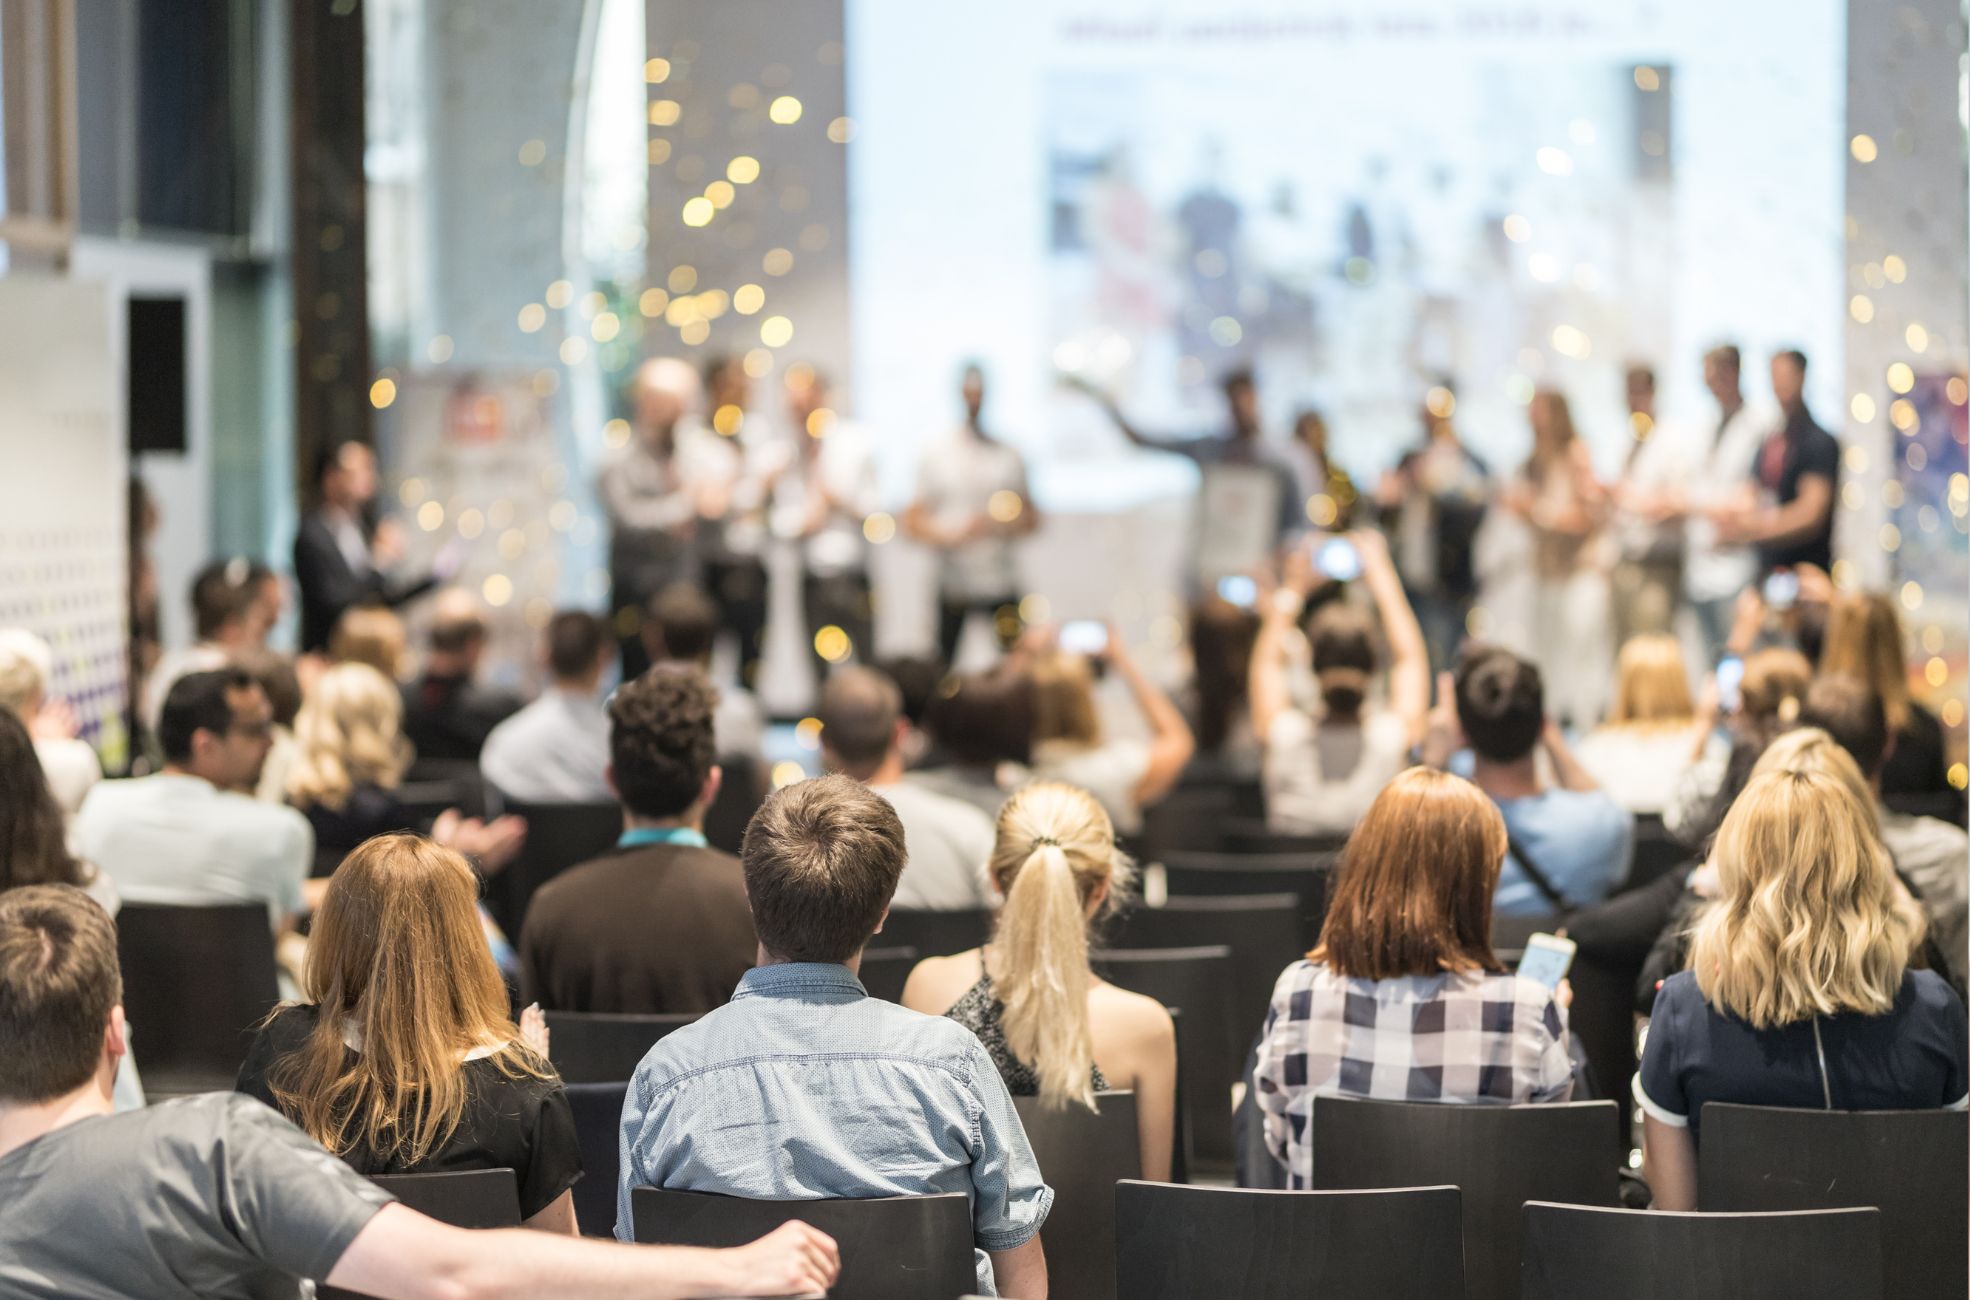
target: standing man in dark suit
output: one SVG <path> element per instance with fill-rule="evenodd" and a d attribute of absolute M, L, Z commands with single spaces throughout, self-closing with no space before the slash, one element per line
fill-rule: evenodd
<path fill-rule="evenodd" d="M 324 651 L 337 621 L 349 607 L 366 604 L 400 605 L 430 589 L 438 580 L 430 573 L 405 582 L 393 581 L 387 572 L 403 558 L 402 530 L 391 520 L 372 525 L 366 513 L 377 492 L 378 480 L 374 451 L 366 444 L 347 440 L 329 449 L 318 464 L 316 478 L 318 506 L 303 518 L 294 545 L 294 565 L 301 606 L 301 650 Z"/>

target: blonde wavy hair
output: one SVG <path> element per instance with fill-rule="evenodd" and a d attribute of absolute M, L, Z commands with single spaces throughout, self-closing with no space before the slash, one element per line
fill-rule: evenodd
<path fill-rule="evenodd" d="M 552 1078 L 552 1066 L 523 1044 L 510 1017 L 506 989 L 487 946 L 476 908 L 479 882 L 462 855 L 415 834 L 395 833 L 371 838 L 352 852 L 334 873 L 311 930 L 302 991 L 319 1013 L 306 1044 L 273 1063 L 269 1086 L 282 1112 L 337 1157 L 360 1148 L 383 1160 L 416 1165 L 445 1143 L 456 1130 L 469 1099 L 470 1085 L 462 1065 L 468 1053 L 484 1049 L 492 1065 L 510 1078 Z M 352 1054 L 344 1030 L 353 1030 L 361 1048 Z"/>
<path fill-rule="evenodd" d="M 285 790 L 289 801 L 302 808 L 318 805 L 340 810 L 356 787 L 368 784 L 394 789 L 411 761 L 411 749 L 401 733 L 402 699 L 397 687 L 378 670 L 366 664 L 350 662 L 330 667 L 312 684 L 295 719 L 296 754 Z"/>
<path fill-rule="evenodd" d="M 1622 645 L 1617 662 L 1614 696 L 1607 720 L 1608 725 L 1638 728 L 1664 729 L 1685 726 L 1693 721 L 1695 711 L 1689 687 L 1688 673 L 1679 643 L 1674 636 L 1663 634 L 1634 636 Z"/>
<path fill-rule="evenodd" d="M 1855 762 L 1821 730 L 1803 728 L 1780 738 L 1766 751 L 1720 826 L 1710 858 L 1719 876 L 1720 896 L 1696 923 L 1689 962 L 1707 1002 L 1759 1030 L 1846 1011 L 1875 1016 L 1891 1010 L 1911 957 L 1924 935 L 1924 916 L 1898 879 L 1879 835 L 1873 799 Z"/>
<path fill-rule="evenodd" d="M 1058 782 L 1037 782 L 1015 793 L 1001 809 L 988 873 L 1005 900 L 994 935 L 1004 975 L 995 982 L 1004 1007 L 1002 1022 L 1012 1054 L 1034 1069 L 1043 1106 L 1060 1109 L 1071 1102 L 1094 1108 L 1092 1035 L 1089 1020 L 1089 905 L 1100 893 L 1102 912 L 1116 908 L 1134 881 L 1134 864 L 1116 847 L 1111 820 L 1098 802 L 1084 790 Z"/>

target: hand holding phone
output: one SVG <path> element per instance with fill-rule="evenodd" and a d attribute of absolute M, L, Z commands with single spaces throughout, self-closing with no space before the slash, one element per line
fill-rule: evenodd
<path fill-rule="evenodd" d="M 1745 669 L 1743 660 L 1733 654 L 1720 660 L 1714 674 L 1718 706 L 1726 715 L 1735 714 L 1741 706 L 1741 687 Z"/>
<path fill-rule="evenodd" d="M 1057 646 L 1063 651 L 1091 658 L 1099 657 L 1107 651 L 1109 643 L 1108 629 L 1103 621 L 1092 619 L 1069 620 L 1062 624 L 1057 635 Z"/>
<path fill-rule="evenodd" d="M 1245 609 L 1252 608 L 1258 597 L 1258 584 L 1252 577 L 1244 575 L 1230 575 L 1220 579 L 1217 585 L 1218 596 L 1229 604 Z"/>
<path fill-rule="evenodd" d="M 1575 941 L 1543 932 L 1529 936 L 1517 973 L 1540 982 L 1550 989 L 1556 990 L 1566 975 L 1577 950 Z"/>
<path fill-rule="evenodd" d="M 1313 541 L 1315 567 L 1327 579 L 1343 583 L 1357 580 L 1362 574 L 1361 556 L 1353 542 L 1345 537 L 1329 537 Z"/>

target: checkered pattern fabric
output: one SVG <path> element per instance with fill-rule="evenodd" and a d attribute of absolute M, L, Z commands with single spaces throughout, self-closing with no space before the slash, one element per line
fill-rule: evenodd
<path fill-rule="evenodd" d="M 1285 969 L 1275 987 L 1255 1070 L 1255 1093 L 1269 1150 L 1286 1168 L 1291 1188 L 1311 1187 L 1311 1111 L 1315 1095 L 1336 1095 L 1395 1101 L 1502 1104 L 1566 1100 L 1570 1094 L 1572 1074 L 1565 1015 L 1545 985 L 1509 974 L 1459 972 L 1376 981 L 1339 976 L 1325 965 L 1301 961 Z"/>

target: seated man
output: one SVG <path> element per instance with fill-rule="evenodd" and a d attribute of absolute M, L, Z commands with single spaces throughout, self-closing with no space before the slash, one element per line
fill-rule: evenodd
<path fill-rule="evenodd" d="M 681 663 L 694 665 L 708 672 L 719 627 L 718 607 L 699 589 L 685 582 L 666 586 L 649 603 L 639 635 L 652 663 Z M 737 683 L 721 684 L 715 720 L 716 752 L 723 759 L 741 755 L 760 762 L 765 724 L 761 708 L 755 697 Z"/>
<path fill-rule="evenodd" d="M 981 1042 L 955 1021 L 918 1014 L 868 996 L 856 975 L 862 952 L 883 923 L 906 856 L 903 827 L 888 802 L 846 777 L 830 776 L 786 786 L 769 797 L 747 829 L 742 860 L 759 939 L 758 967 L 745 976 L 730 1003 L 658 1042 L 636 1070 L 624 1107 L 616 1232 L 626 1240 L 632 1231 L 631 1189 L 646 1186 L 766 1199 L 862 1198 L 964 1192 L 972 1204 L 980 1292 L 1038 1300 L 1048 1289 L 1039 1233 L 1052 1201 L 1005 1086 Z"/>
<path fill-rule="evenodd" d="M 1495 801 L 1504 817 L 1510 845 L 1494 899 L 1495 915 L 1529 916 L 1560 912 L 1603 900 L 1627 878 L 1633 853 L 1633 817 L 1603 791 L 1570 753 L 1558 727 L 1546 716 L 1539 668 L 1502 647 L 1479 647 L 1464 654 L 1454 674 L 1443 675 L 1425 743 L 1425 762 L 1444 767 L 1452 751 L 1467 743 L 1475 759 L 1470 779 Z M 1535 756 L 1543 746 L 1558 784 L 1548 787 L 1539 772 Z"/>
<path fill-rule="evenodd" d="M 625 828 L 614 852 L 561 873 L 533 895 L 521 930 L 522 996 L 552 1010 L 643 1014 L 705 1012 L 724 1003 L 752 964 L 756 945 L 739 862 L 705 844 L 702 821 L 721 784 L 712 748 L 716 691 L 698 668 L 679 664 L 660 664 L 617 690 L 609 705 L 609 779 L 623 807 Z"/>
<path fill-rule="evenodd" d="M 826 1236 L 797 1222 L 737 1251 L 627 1247 L 520 1229 L 470 1233 L 415 1213 L 320 1148 L 276 1111 L 239 1093 L 204 1094 L 112 1115 L 111 1089 L 127 1042 L 114 924 L 97 904 L 71 886 L 41 884 L 0 894 L 0 1101 L 0 1295 L 34 1297 L 256 1298 L 299 1294 L 303 1278 L 382 1297 L 515 1297 L 551 1294 L 685 1296 L 816 1293 L 835 1279 L 836 1249 Z"/>
<path fill-rule="evenodd" d="M 866 784 L 893 805 L 906 833 L 910 855 L 891 905 L 903 910 L 986 908 L 992 904 L 984 872 L 996 841 L 993 821 L 973 805 L 904 779 L 903 743 L 909 727 L 903 718 L 901 691 L 891 679 L 871 668 L 853 666 L 837 669 L 823 684 L 819 712 L 822 754 L 827 766 Z"/>
<path fill-rule="evenodd" d="M 125 902 L 195 905 L 243 901 L 263 902 L 278 928 L 303 910 L 302 886 L 313 865 L 314 837 L 307 818 L 291 807 L 266 803 L 251 797 L 272 744 L 272 710 L 265 692 L 245 670 L 236 668 L 186 675 L 171 686 L 162 706 L 158 734 L 166 765 L 156 775 L 100 783 L 86 797 L 73 827 L 75 853 L 107 874 Z"/>
<path fill-rule="evenodd" d="M 522 707 L 517 697 L 476 684 L 489 633 L 478 597 L 456 586 L 439 592 L 433 599 L 433 616 L 421 675 L 404 687 L 403 733 L 413 746 L 420 765 L 467 763 L 477 766 L 485 741 L 494 727 Z"/>
<path fill-rule="evenodd" d="M 510 799 L 534 803 L 578 803 L 607 801 L 613 797 L 606 777 L 608 758 L 608 725 L 601 696 L 601 680 L 617 650 L 601 618 L 579 610 L 555 613 L 547 628 L 546 660 L 552 682 L 538 698 L 493 728 L 480 757 L 482 774 L 493 786 Z"/>

